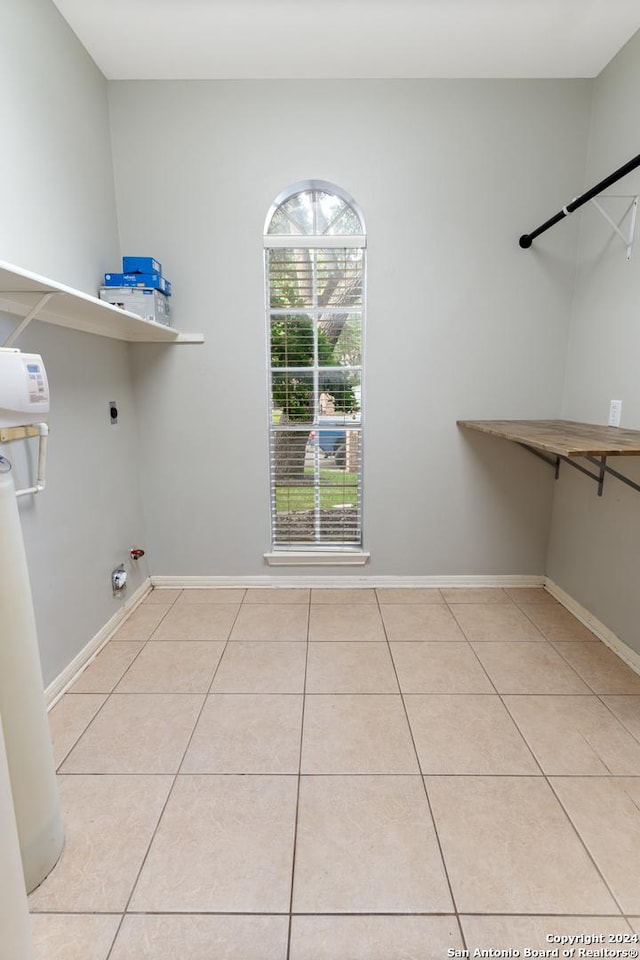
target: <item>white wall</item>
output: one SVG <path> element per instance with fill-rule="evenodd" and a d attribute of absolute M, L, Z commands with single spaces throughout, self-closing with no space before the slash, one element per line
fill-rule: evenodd
<path fill-rule="evenodd" d="M 636 246 L 631 262 L 627 261 L 624 246 L 595 208 L 588 204 L 579 214 L 580 228 L 578 271 L 568 354 L 563 417 L 606 425 L 611 398 L 623 400 L 621 427 L 640 429 L 640 247 Z M 548 562 L 548 575 L 608 626 L 631 647 L 640 653 L 640 597 L 637 589 L 640 558 L 640 495 L 612 478 L 606 480 L 603 498 L 597 498 L 595 483 L 567 468 L 560 480 L 554 502 Z M 575 194 L 592 186 L 639 153 L 637 121 L 640 90 L 640 34 L 636 35 L 595 81 L 587 167 L 584 180 L 577 183 Z M 605 194 L 632 195 L 640 193 L 640 171 L 635 171 L 607 190 Z M 610 464 L 640 483 L 640 464 L 628 456 Z M 600 201 L 614 219 L 619 220 L 629 200 L 611 198 Z"/>
<path fill-rule="evenodd" d="M 512 445 L 457 430 L 456 418 L 549 417 L 559 416 L 575 259 L 576 229 L 571 223 L 550 237 L 545 250 L 527 254 L 518 248 L 517 237 L 549 214 L 550 197 L 567 196 L 583 176 L 592 82 L 562 81 L 111 82 L 109 86 L 117 200 L 123 252 L 158 256 L 174 284 L 175 325 L 205 332 L 205 346 L 172 349 L 135 347 L 134 378 L 140 421 L 145 513 L 154 574 L 265 574 L 262 555 L 269 547 L 262 230 L 267 208 L 284 186 L 309 177 L 335 182 L 352 194 L 363 210 L 369 231 L 369 323 L 366 360 L 365 545 L 373 557 L 364 572 L 371 575 L 544 574 L 553 481 L 547 468 Z"/>
<path fill-rule="evenodd" d="M 50 380 L 51 402 L 48 481 L 45 493 L 19 501 L 28 557 L 45 680 L 47 685 L 110 618 L 122 601 L 111 598 L 110 573 L 137 540 L 143 541 L 135 440 L 135 416 L 127 345 L 34 322 L 14 345 L 24 350 L 42 353 Z M 22 0 L 3 4 L 0 38 L 0 113 L 3 119 L 0 165 L 0 258 L 96 294 L 101 271 L 114 268 L 119 254 L 105 80 L 49 0 Z M 37 442 L 28 453 L 24 443 L 3 445 L 1 452 L 13 461 L 17 486 L 32 483 Z M 118 400 L 121 414 L 118 426 L 109 426 L 108 401 Z M 17 320 L 0 314 L 0 344 L 14 327 Z M 134 574 L 132 588 L 142 578 Z"/>

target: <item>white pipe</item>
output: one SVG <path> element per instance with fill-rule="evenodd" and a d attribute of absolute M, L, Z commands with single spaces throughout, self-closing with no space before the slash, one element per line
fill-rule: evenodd
<path fill-rule="evenodd" d="M 24 545 L 10 462 L 0 456 L 0 619 L 0 711 L 4 728 L 4 737 L 24 873 L 27 891 L 31 892 L 53 868 L 62 850 L 64 838 L 45 701 L 34 614 Z"/>
<path fill-rule="evenodd" d="M 2 729 L 2 723 L 0 717 L 0 891 L 0 930 L 2 934 L 0 945 L 0 960 L 33 960 L 34 956 L 32 943 L 29 913 L 10 783 Z"/>
<path fill-rule="evenodd" d="M 16 491 L 16 497 L 20 497 L 31 494 L 36 494 L 41 492 L 45 489 L 46 483 L 46 463 L 47 449 L 49 430 L 47 423 L 44 422 L 33 425 L 39 429 L 39 443 L 38 462 L 36 483 L 34 486 Z"/>

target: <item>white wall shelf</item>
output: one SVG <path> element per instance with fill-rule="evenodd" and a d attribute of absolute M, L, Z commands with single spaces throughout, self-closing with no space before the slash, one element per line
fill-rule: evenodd
<path fill-rule="evenodd" d="M 204 335 L 197 333 L 184 333 L 172 327 L 149 321 L 85 293 L 0 260 L 0 309 L 24 318 L 5 343 L 9 346 L 32 319 L 102 336 L 130 342 L 204 343 Z"/>

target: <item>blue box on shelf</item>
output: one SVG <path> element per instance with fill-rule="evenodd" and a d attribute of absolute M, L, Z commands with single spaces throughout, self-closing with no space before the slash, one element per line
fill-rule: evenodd
<path fill-rule="evenodd" d="M 162 264 L 154 258 L 150 257 L 135 257 L 123 256 L 122 261 L 122 273 L 162 274 Z"/>
<path fill-rule="evenodd" d="M 169 295 L 167 288 L 168 286 L 170 292 L 170 283 L 159 273 L 106 273 L 104 276 L 104 286 L 126 287 L 124 286 L 155 289 L 160 290 L 163 294 Z"/>

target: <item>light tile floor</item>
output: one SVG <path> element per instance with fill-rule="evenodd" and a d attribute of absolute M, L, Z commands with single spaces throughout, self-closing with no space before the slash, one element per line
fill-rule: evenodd
<path fill-rule="evenodd" d="M 66 847 L 58 866 L 30 898 L 37 960 L 438 960 L 450 950 L 550 950 L 567 936 L 618 938 L 595 946 L 637 950 L 640 912 L 640 678 L 541 589 L 363 589 L 241 589 L 153 590 L 49 714 L 66 829 Z"/>

